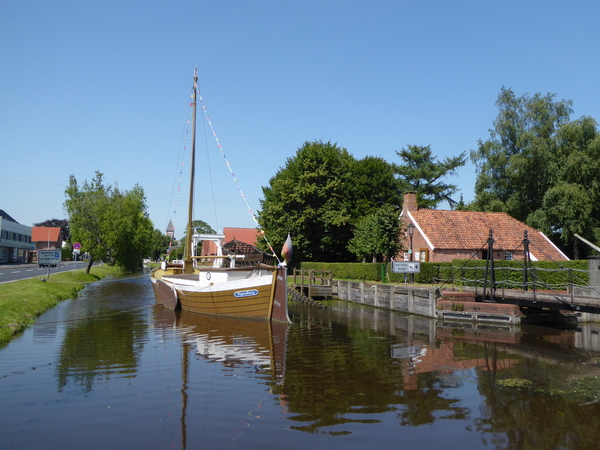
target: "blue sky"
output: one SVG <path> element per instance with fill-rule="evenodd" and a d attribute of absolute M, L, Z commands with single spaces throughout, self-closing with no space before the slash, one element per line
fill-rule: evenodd
<path fill-rule="evenodd" d="M 340 1 L 304 1 L 300 2 L 216 0 L 144 1 L 59 1 L 6 0 L 0 3 L 0 207 L 25 226 L 52 218 L 64 218 L 64 191 L 71 173 L 80 181 L 92 179 L 96 170 L 104 172 L 106 182 L 127 191 L 138 182 L 146 192 L 149 214 L 156 227 L 162 230 L 174 218 L 179 236 L 186 219 L 186 196 L 171 196 L 178 182 L 180 152 L 190 98 L 193 69 L 197 64 L 200 89 L 215 130 L 251 208 L 258 210 L 262 189 L 306 140 L 334 141 L 358 158 L 370 155 L 399 163 L 396 151 L 409 145 L 429 145 L 440 160 L 476 148 L 478 139 L 487 139 L 497 110 L 494 104 L 502 86 L 513 89 L 517 95 L 556 93 L 558 99 L 574 100 L 573 120 L 587 114 L 600 121 L 600 3 L 595 1 Z M 215 228 L 255 226 L 208 129 L 199 121 L 197 141 L 199 155 L 195 215 Z M 475 167 L 469 162 L 450 182 L 458 184 L 466 202 L 474 198 Z M 181 184 L 188 185 L 187 162 Z M 211 176 L 204 174 L 210 164 Z"/>

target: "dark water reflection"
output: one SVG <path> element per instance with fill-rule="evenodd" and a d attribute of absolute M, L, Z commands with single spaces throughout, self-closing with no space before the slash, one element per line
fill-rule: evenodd
<path fill-rule="evenodd" d="M 543 328 L 476 327 L 452 325 L 344 303 L 333 303 L 323 310 L 291 305 L 292 326 L 175 313 L 155 306 L 148 276 L 95 283 L 75 300 L 64 302 L 39 318 L 38 324 L 0 350 L 0 448 L 149 448 L 362 448 L 425 448 L 440 447 L 483 448 L 597 448 L 600 437 L 600 343 L 597 325 L 582 325 L 578 330 L 560 331 Z"/>

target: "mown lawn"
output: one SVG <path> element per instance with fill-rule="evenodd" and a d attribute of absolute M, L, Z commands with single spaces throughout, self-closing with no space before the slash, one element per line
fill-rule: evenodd
<path fill-rule="evenodd" d="M 35 322 L 37 317 L 63 300 L 76 297 L 78 293 L 88 284 L 99 280 L 110 274 L 121 272 L 118 268 L 106 266 L 102 267 L 94 266 L 88 275 L 83 269 L 61 273 L 51 274 L 49 281 L 43 282 L 44 276 L 7 283 L 0 285 L 0 341 L 7 341 L 15 334 Z"/>

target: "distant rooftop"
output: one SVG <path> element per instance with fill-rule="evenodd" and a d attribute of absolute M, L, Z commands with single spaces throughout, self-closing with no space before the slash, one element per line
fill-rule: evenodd
<path fill-rule="evenodd" d="M 61 227 L 32 227 L 32 242 L 48 242 L 46 241 L 55 242 L 61 242 Z"/>

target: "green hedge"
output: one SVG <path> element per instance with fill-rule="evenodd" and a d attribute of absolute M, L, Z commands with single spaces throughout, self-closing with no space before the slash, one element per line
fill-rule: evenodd
<path fill-rule="evenodd" d="M 381 269 L 382 263 L 330 263 L 308 262 L 304 262 L 300 265 L 302 270 L 331 270 L 333 278 L 366 280 L 377 281 L 381 281 Z"/>
<path fill-rule="evenodd" d="M 483 260 L 456 260 L 451 263 L 439 263 L 429 262 L 421 263 L 421 272 L 414 275 L 414 282 L 422 284 L 450 284 L 470 286 L 483 285 L 487 262 Z M 541 261 L 533 262 L 528 278 L 530 283 L 535 281 L 537 289 L 544 289 L 544 285 L 558 285 L 567 284 L 588 285 L 588 260 L 577 260 L 575 261 L 563 261 L 559 263 L 550 261 Z M 383 263 L 335 263 L 303 262 L 300 267 L 304 270 L 331 270 L 333 278 L 367 280 L 371 281 L 400 283 L 404 283 L 404 274 L 391 273 L 391 264 L 385 265 L 385 279 L 382 281 L 382 269 Z M 523 268 L 522 261 L 511 261 L 499 260 L 494 262 L 497 287 L 513 288 L 520 287 L 523 282 Z"/>
<path fill-rule="evenodd" d="M 384 270 L 385 282 L 399 283 L 404 282 L 404 274 L 392 273 L 390 264 L 376 263 L 331 263 L 309 262 L 304 262 L 300 265 L 302 270 L 331 270 L 333 278 L 377 281 L 382 282 L 382 266 L 386 267 Z M 435 280 L 440 278 L 440 272 L 443 267 L 449 268 L 453 263 L 421 263 L 421 272 L 413 275 L 415 283 L 430 284 L 435 282 Z"/>

